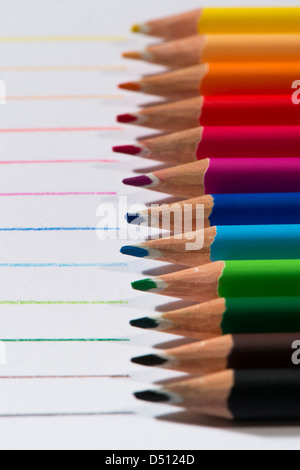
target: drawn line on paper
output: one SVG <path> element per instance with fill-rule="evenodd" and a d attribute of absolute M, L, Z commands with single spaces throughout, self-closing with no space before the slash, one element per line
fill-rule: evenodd
<path fill-rule="evenodd" d="M 70 160 L 21 160 L 1 161 L 0 159 L 0 165 L 16 165 L 21 164 L 19 165 L 32 164 L 74 164 L 79 163 L 77 164 L 96 163 L 120 163 L 120 160 L 116 160 L 112 159 L 113 160 L 105 159 L 72 159 Z"/>
<path fill-rule="evenodd" d="M 126 378 L 124 379 L 130 378 L 130 375 L 70 375 L 66 376 L 0 376 L 0 380 L 37 380 L 58 379 L 107 379 L 105 378 L 119 379 Z"/>
<path fill-rule="evenodd" d="M 133 415 L 136 413 L 132 411 L 113 411 L 111 412 L 88 412 L 56 413 L 42 413 L 20 414 L 0 414 L 0 418 L 48 418 L 69 417 L 87 417 L 108 416 L 129 415 Z"/>
<path fill-rule="evenodd" d="M 36 232 L 43 231 L 118 231 L 121 229 L 119 228 L 109 228 L 87 227 L 13 227 L 11 228 L 0 228 L 0 232 L 4 232 L 23 231 L 27 232 L 32 231 L 38 231 Z"/>
<path fill-rule="evenodd" d="M 110 195 L 117 195 L 117 192 L 45 192 L 37 193 L 39 192 L 35 193 L 0 193 L 0 197 L 17 197 L 30 196 L 34 197 L 53 196 L 89 196 Z"/>
<path fill-rule="evenodd" d="M 67 100 L 71 101 L 82 100 L 119 100 L 124 99 L 124 95 L 118 95 L 113 95 L 43 95 L 21 96 L 7 96 L 2 98 L 8 101 L 50 101 Z"/>
<path fill-rule="evenodd" d="M 128 266 L 128 263 L 0 263 L 0 268 L 8 267 L 25 268 L 37 267 L 38 268 L 48 268 L 52 267 L 57 268 L 66 268 L 70 267 L 74 268 L 79 267 L 98 267 L 96 268 L 103 267 L 124 267 Z"/>
<path fill-rule="evenodd" d="M 1 342 L 10 343 L 15 343 L 28 342 L 32 343 L 37 342 L 39 343 L 44 342 L 129 342 L 130 340 L 131 339 L 123 338 L 65 338 L 54 338 L 56 339 L 48 338 L 18 338 L 14 339 L 0 339 Z"/>
<path fill-rule="evenodd" d="M 127 301 L 120 300 L 114 301 L 48 301 L 26 300 L 20 300 L 16 301 L 12 300 L 2 300 L 4 301 L 0 301 L 0 305 L 127 305 L 130 303 Z"/>
<path fill-rule="evenodd" d="M 121 131 L 124 129 L 121 127 L 63 127 L 61 128 L 14 128 L 0 129 L 0 133 L 27 133 L 58 132 L 87 132 L 110 131 Z"/>
<path fill-rule="evenodd" d="M 102 65 L 104 66 L 98 65 L 100 66 L 0 66 L 0 72 L 53 72 L 86 71 L 117 71 L 128 70 L 128 66 L 115 65 L 109 66 L 111 65 Z"/>
<path fill-rule="evenodd" d="M 70 36 L 50 36 L 45 35 L 43 36 L 0 36 L 0 42 L 125 42 L 127 38 L 124 36 L 111 35 L 95 36 L 87 36 L 83 35 L 83 36 L 78 35 Z"/>

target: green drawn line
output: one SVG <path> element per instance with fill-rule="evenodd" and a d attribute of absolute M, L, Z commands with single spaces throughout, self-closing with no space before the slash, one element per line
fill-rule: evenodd
<path fill-rule="evenodd" d="M 116 304 L 121 305 L 126 305 L 130 302 L 126 301 L 27 301 L 23 300 L 17 301 L 11 301 L 7 300 L 5 301 L 0 301 L 0 305 L 112 305 Z"/>
<path fill-rule="evenodd" d="M 126 342 L 130 341 L 130 339 L 118 338 L 73 338 L 65 339 L 61 338 L 51 339 L 45 339 L 39 338 L 31 339 L 23 338 L 19 338 L 17 339 L 0 339 L 1 342 L 11 343 L 24 342 Z"/>

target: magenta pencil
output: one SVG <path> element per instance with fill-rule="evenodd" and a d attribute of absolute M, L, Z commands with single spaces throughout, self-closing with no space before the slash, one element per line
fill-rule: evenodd
<path fill-rule="evenodd" d="M 132 186 L 145 188 L 187 198 L 197 197 L 206 194 L 234 194 L 257 193 L 300 193 L 300 159 L 296 158 L 244 158 L 240 159 L 232 158 L 211 158 L 161 170 L 137 177 L 125 179 L 124 183 Z"/>

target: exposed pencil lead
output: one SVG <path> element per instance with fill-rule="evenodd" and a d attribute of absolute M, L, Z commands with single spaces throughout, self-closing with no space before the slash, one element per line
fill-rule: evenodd
<path fill-rule="evenodd" d="M 123 182 L 126 185 L 137 187 L 149 187 L 153 185 L 154 183 L 153 179 L 151 179 L 150 175 L 142 175 L 140 176 L 129 178 L 124 179 Z M 155 178 L 156 180 L 158 179 L 156 178 Z"/>
<path fill-rule="evenodd" d="M 129 52 L 124 52 L 122 55 L 123 58 L 127 58 L 137 60 L 141 60 L 142 56 L 142 53 L 140 53 L 137 51 L 127 51 Z"/>
<path fill-rule="evenodd" d="M 131 213 L 131 214 L 129 213 L 127 214 L 126 214 L 125 218 L 129 224 L 133 223 L 138 224 L 139 224 L 138 218 L 139 220 L 139 214 L 135 213 L 136 214 Z"/>
<path fill-rule="evenodd" d="M 138 120 L 138 117 L 132 114 L 125 114 L 117 116 L 117 122 L 127 124 L 132 123 Z"/>
<path fill-rule="evenodd" d="M 132 156 L 138 155 L 141 153 L 142 149 L 141 147 L 134 145 L 125 145 L 121 146 L 115 146 L 113 147 L 113 151 L 116 153 L 121 153 L 129 155 L 134 155 Z"/>
<path fill-rule="evenodd" d="M 137 33 L 141 32 L 142 29 L 140 25 L 138 24 L 134 24 L 131 29 L 132 34 L 133 33 Z"/>
<path fill-rule="evenodd" d="M 122 247 L 120 251 L 122 254 L 140 258 L 148 257 L 149 253 L 147 249 L 140 246 L 136 246 L 132 245 L 133 246 L 126 246 Z"/>
<path fill-rule="evenodd" d="M 119 88 L 131 91 L 140 91 L 141 89 L 141 85 L 140 87 L 139 83 L 131 82 L 127 82 L 119 85 Z"/>
<path fill-rule="evenodd" d="M 151 367 L 163 365 L 169 361 L 165 358 L 161 357 L 162 356 L 151 354 L 153 355 L 147 355 L 133 358 L 131 361 L 136 364 L 147 366 Z"/>
<path fill-rule="evenodd" d="M 163 402 L 167 402 L 171 401 L 171 397 L 166 393 L 159 391 L 149 390 L 145 390 L 147 391 L 138 392 L 133 395 L 137 398 L 137 399 L 145 401 L 158 403 Z"/>
<path fill-rule="evenodd" d="M 158 286 L 154 279 L 152 279 L 148 278 L 150 279 L 145 279 L 137 281 L 136 281 L 131 284 L 133 289 L 136 290 L 144 292 L 155 291 L 158 289 Z"/>
<path fill-rule="evenodd" d="M 158 321 L 155 320 L 155 319 L 148 317 L 144 317 L 142 318 L 130 321 L 130 325 L 134 327 L 145 329 L 154 329 L 158 327 L 159 325 Z"/>

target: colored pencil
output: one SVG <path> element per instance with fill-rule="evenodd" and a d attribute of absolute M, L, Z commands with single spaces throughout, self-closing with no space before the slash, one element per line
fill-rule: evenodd
<path fill-rule="evenodd" d="M 300 33 L 300 8 L 295 7 L 291 8 L 282 7 L 278 8 L 273 8 L 257 7 L 255 8 L 208 8 L 200 9 L 168 17 L 147 22 L 143 24 L 135 24 L 132 28 L 132 32 L 137 33 L 141 33 L 160 37 L 169 40 L 180 38 L 197 34 L 218 33 L 218 34 L 233 33 Z"/>
<path fill-rule="evenodd" d="M 193 267 L 208 264 L 215 261 L 237 260 L 288 259 L 300 259 L 300 225 L 246 225 L 242 226 L 225 226 L 211 227 L 186 234 L 181 237 L 170 237 L 151 240 L 142 244 L 125 246 L 121 250 L 121 254 L 147 259 L 151 259 Z"/>
<path fill-rule="evenodd" d="M 142 51 L 124 52 L 123 57 L 137 60 L 141 60 L 174 68 L 179 68 L 188 67 L 202 63 L 219 62 L 242 62 L 265 61 L 267 62 L 300 61 L 300 34 L 243 34 L 239 35 L 233 34 L 215 34 L 213 35 L 195 35 L 186 38 L 150 46 Z"/>
<path fill-rule="evenodd" d="M 191 300 L 199 302 L 204 302 L 224 297 L 268 297 L 295 296 L 299 295 L 300 271 L 300 260 L 275 260 L 219 261 L 206 265 L 188 269 L 154 278 L 140 280 L 132 283 L 133 289 L 140 291 L 159 294 L 165 296 Z"/>
<path fill-rule="evenodd" d="M 174 382 L 159 388 L 136 393 L 136 398 L 151 402 L 170 404 L 195 410 L 201 413 L 230 420 L 293 419 L 300 419 L 300 370 L 282 369 L 253 369 L 251 370 L 228 370 L 203 377 L 199 377 L 183 381 Z"/>
<path fill-rule="evenodd" d="M 276 126 L 289 125 L 291 126 L 299 124 L 299 107 L 294 105 L 291 99 L 291 93 L 285 95 L 277 95 L 271 96 L 263 95 L 253 96 L 249 95 L 241 96 L 211 96 L 191 98 L 189 99 L 145 108 L 138 112 L 123 114 L 117 117 L 118 122 L 155 129 L 167 132 L 178 132 L 194 128 L 198 126 Z"/>
<path fill-rule="evenodd" d="M 291 361 L 292 351 L 292 346 L 294 342 L 299 341 L 300 333 L 267 334 L 233 335 L 227 335 L 205 341 L 197 342 L 163 351 L 158 351 L 152 354 L 136 357 L 132 359 L 133 363 L 151 367 L 160 367 L 168 369 L 180 371 L 201 376 L 218 372 L 228 369 L 273 369 L 284 368 L 288 369 L 298 367 Z"/>
<path fill-rule="evenodd" d="M 138 144 L 126 146 L 117 146 L 112 149 L 117 153 L 124 153 L 136 156 L 168 163 L 174 163 L 179 164 L 192 162 L 206 158 L 237 158 L 246 157 L 250 158 L 277 157 L 291 157 L 296 158 L 300 157 L 300 126 L 274 126 L 244 127 L 210 126 L 208 127 L 200 127 L 164 136 L 157 137 L 139 142 Z"/>
<path fill-rule="evenodd" d="M 300 74 L 300 62 L 276 62 L 222 63 L 214 63 L 199 65 L 153 76 L 145 77 L 141 81 L 124 83 L 119 86 L 122 89 L 149 94 L 161 96 L 167 98 L 180 100 L 186 98 L 195 97 L 201 95 L 207 96 L 216 95 L 250 95 L 265 94 L 267 95 L 286 94 L 290 93 L 292 84 Z"/>
<path fill-rule="evenodd" d="M 193 199 L 138 212 L 128 213 L 127 218 L 128 223 L 169 230 L 168 219 L 169 214 L 174 214 L 171 218 L 171 230 L 183 228 L 183 232 L 193 231 L 203 228 L 202 213 L 202 209 L 204 212 L 204 226 L 233 225 L 265 225 L 288 224 L 300 224 L 300 193 L 271 193 L 267 194 L 237 194 L 207 195 Z M 183 225 L 182 221 L 184 215 L 186 220 Z"/>
<path fill-rule="evenodd" d="M 179 336 L 184 336 L 201 340 L 207 340 L 218 336 L 232 334 L 288 333 L 300 331 L 300 297 L 267 297 L 259 298 L 251 297 L 249 298 L 223 298 L 167 312 L 158 313 L 133 320 L 129 323 L 134 327 L 158 331 Z"/>
<path fill-rule="evenodd" d="M 187 164 L 169 168 L 123 180 L 124 184 L 148 189 L 185 198 L 190 198 L 208 194 L 234 194 L 253 193 L 300 192 L 300 158 L 211 158 Z"/>

